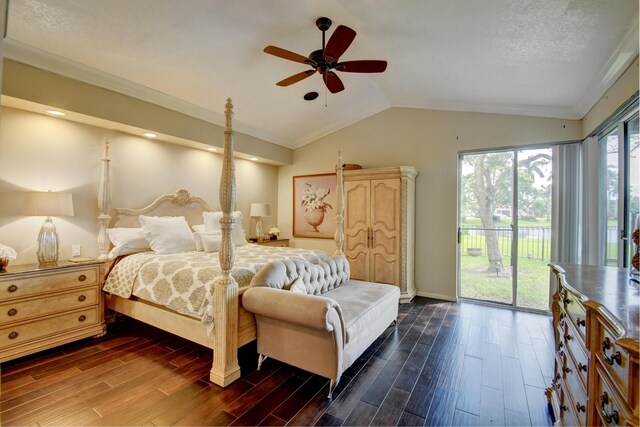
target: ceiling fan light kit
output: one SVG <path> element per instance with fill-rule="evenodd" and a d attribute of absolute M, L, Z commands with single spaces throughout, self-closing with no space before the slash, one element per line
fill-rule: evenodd
<path fill-rule="evenodd" d="M 386 70 L 387 62 L 382 60 L 362 60 L 338 62 L 340 58 L 352 43 L 356 35 L 354 30 L 343 25 L 338 25 L 325 46 L 325 32 L 332 26 L 332 21 L 325 17 L 321 17 L 316 20 L 316 27 L 322 32 L 322 49 L 313 51 L 307 58 L 303 56 L 275 46 L 268 46 L 264 48 L 264 52 L 284 59 L 309 65 L 312 69 L 295 74 L 276 83 L 279 86 L 286 87 L 309 77 L 317 72 L 321 74 L 323 82 L 331 93 L 341 92 L 344 88 L 342 81 L 334 71 L 360 73 L 380 73 Z"/>

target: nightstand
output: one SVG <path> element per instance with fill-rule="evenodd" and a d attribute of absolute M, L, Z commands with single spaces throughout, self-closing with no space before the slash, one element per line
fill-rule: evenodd
<path fill-rule="evenodd" d="M 106 334 L 106 325 L 104 319 L 104 300 L 101 287 L 107 264 L 100 261 L 81 263 L 73 263 L 66 261 L 49 266 L 36 264 L 9 266 L 7 270 L 0 272 L 0 363 L 86 337 L 97 337 Z"/>
<path fill-rule="evenodd" d="M 259 242 L 257 242 L 257 244 L 265 246 L 280 247 L 288 247 L 289 245 L 289 239 L 278 239 L 274 240 L 266 240 Z"/>

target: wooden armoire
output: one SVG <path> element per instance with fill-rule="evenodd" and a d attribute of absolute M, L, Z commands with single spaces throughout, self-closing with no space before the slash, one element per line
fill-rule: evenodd
<path fill-rule="evenodd" d="M 414 167 L 399 166 L 382 168 L 352 170 L 344 171 L 345 223 L 345 253 L 350 263 L 352 279 L 392 284 L 400 287 L 402 303 L 410 302 L 416 294 L 414 279 L 415 215 L 415 180 L 418 173 Z"/>

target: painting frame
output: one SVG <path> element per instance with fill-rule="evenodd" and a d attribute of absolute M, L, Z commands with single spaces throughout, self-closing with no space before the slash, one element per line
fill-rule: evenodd
<path fill-rule="evenodd" d="M 324 173 L 322 174 L 301 175 L 292 177 L 293 189 L 293 237 L 310 238 L 334 239 L 336 228 L 336 214 L 337 196 L 336 192 L 337 184 L 337 173 Z M 311 193 L 304 193 L 309 186 L 313 189 Z M 319 208 L 324 210 L 323 216 L 318 212 Z"/>

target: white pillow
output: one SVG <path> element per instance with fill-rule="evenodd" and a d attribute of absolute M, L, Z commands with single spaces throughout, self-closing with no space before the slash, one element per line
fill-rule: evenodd
<path fill-rule="evenodd" d="M 148 242 L 141 234 L 143 228 L 112 228 L 107 230 L 107 233 L 110 240 L 114 247 L 108 254 L 108 258 L 113 259 L 120 256 L 151 250 Z"/>
<path fill-rule="evenodd" d="M 197 233 L 204 233 L 205 231 L 205 226 L 204 224 L 200 224 L 198 225 L 194 225 L 192 226 L 192 230 Z"/>
<path fill-rule="evenodd" d="M 217 233 L 197 233 L 202 241 L 203 247 L 205 252 L 216 252 L 220 250 L 221 242 L 221 234 Z"/>
<path fill-rule="evenodd" d="M 232 233 L 232 240 L 235 244 L 236 247 L 242 246 L 247 244 L 246 236 L 242 226 L 242 211 L 236 211 L 232 214 L 235 221 Z M 205 229 L 205 232 L 210 233 L 221 233 L 220 220 L 222 217 L 222 213 L 220 210 L 215 212 L 203 212 L 203 217 Z"/>
<path fill-rule="evenodd" d="M 152 250 L 159 254 L 166 254 L 191 251 L 195 251 L 195 244 L 193 236 L 185 217 L 156 217 L 140 215 L 139 220 L 142 226 L 143 232 Z"/>

